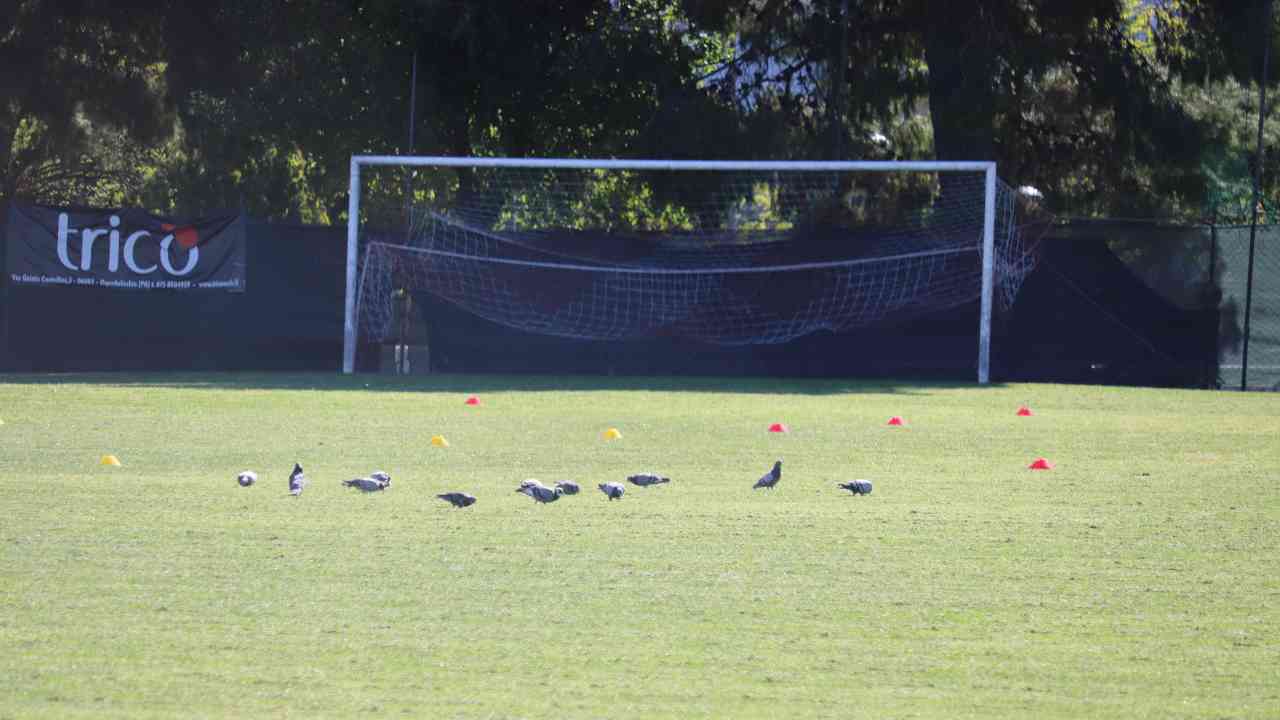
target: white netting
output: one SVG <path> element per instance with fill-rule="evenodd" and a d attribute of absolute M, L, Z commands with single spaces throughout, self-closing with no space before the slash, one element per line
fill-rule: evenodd
<path fill-rule="evenodd" d="M 358 297 L 359 333 L 366 342 L 392 338 L 397 298 L 426 291 L 497 323 L 529 331 L 581 339 L 618 339 L 679 335 L 724 344 L 782 343 L 819 330 L 839 331 L 898 320 L 974 301 L 980 296 L 985 185 L 982 172 L 748 171 L 657 171 L 499 167 L 418 170 L 410 191 L 414 200 L 399 230 L 369 216 L 362 224 L 361 240 L 365 250 Z M 1034 258 L 1019 232 L 1014 191 L 997 183 L 994 294 L 997 308 L 1010 306 Z"/>

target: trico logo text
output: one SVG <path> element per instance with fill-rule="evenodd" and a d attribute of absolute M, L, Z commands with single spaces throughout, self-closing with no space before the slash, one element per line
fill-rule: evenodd
<path fill-rule="evenodd" d="M 57 250 L 58 258 L 62 265 L 70 270 L 88 271 L 91 267 L 93 258 L 92 250 L 95 241 L 105 235 L 109 244 L 108 261 L 108 270 L 114 272 L 118 270 L 122 257 L 127 268 L 136 274 L 145 275 L 154 272 L 161 267 L 169 275 L 180 277 L 191 273 L 199 261 L 199 249 L 196 245 L 197 238 L 193 229 L 178 230 L 179 244 L 188 250 L 186 264 L 181 268 L 176 268 L 173 263 L 172 250 L 176 234 L 170 232 L 159 239 L 159 265 L 141 266 L 135 256 L 136 244 L 145 239 L 150 240 L 153 234 L 147 230 L 139 230 L 128 235 L 125 239 L 122 248 L 119 228 L 121 220 L 115 214 L 109 217 L 110 230 L 99 228 L 78 229 L 70 227 L 68 213 L 58 214 Z M 79 233 L 80 239 L 79 265 L 74 264 L 69 255 L 69 244 L 71 235 Z M 161 227 L 166 231 L 174 230 L 173 226 L 166 224 Z"/>

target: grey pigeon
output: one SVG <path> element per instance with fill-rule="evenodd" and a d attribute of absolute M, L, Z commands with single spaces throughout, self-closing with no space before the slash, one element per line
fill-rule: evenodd
<path fill-rule="evenodd" d="M 625 487 L 621 483 L 610 482 L 597 485 L 599 489 L 607 496 L 610 501 L 617 499 L 621 499 L 625 491 Z"/>
<path fill-rule="evenodd" d="M 300 464 L 295 463 L 295 466 L 289 477 L 289 488 L 290 494 L 296 497 L 301 495 L 305 487 L 309 484 L 309 480 L 305 476 Z"/>
<path fill-rule="evenodd" d="M 461 508 L 469 506 L 475 503 L 476 499 L 474 496 L 460 492 L 449 492 L 451 493 L 438 494 L 436 497 L 450 503 L 456 508 Z"/>
<path fill-rule="evenodd" d="M 240 486 L 244 487 L 248 487 L 254 484 L 257 480 L 257 475 L 254 471 L 245 470 L 238 474 L 237 479 Z"/>
<path fill-rule="evenodd" d="M 772 469 L 758 480 L 753 487 L 753 489 L 764 488 L 771 489 L 780 481 L 782 472 L 781 467 L 781 461 L 776 461 Z"/>
<path fill-rule="evenodd" d="M 570 495 L 578 494 L 580 491 L 580 487 L 577 483 L 570 481 L 556 481 L 556 487 L 562 490 L 563 494 Z"/>
<path fill-rule="evenodd" d="M 671 482 L 669 477 L 662 477 L 652 473 L 641 473 L 636 475 L 628 476 L 626 480 L 638 486 L 647 486 Z"/>
<path fill-rule="evenodd" d="M 385 483 L 379 480 L 371 478 L 357 478 L 355 479 L 343 481 L 343 485 L 356 488 L 366 493 L 385 490 L 390 484 L 389 478 Z"/>
<path fill-rule="evenodd" d="M 850 482 L 837 484 L 839 488 L 848 490 L 855 495 L 864 495 L 872 493 L 872 483 L 867 480 L 858 479 Z"/>
<path fill-rule="evenodd" d="M 539 484 L 537 485 L 528 485 L 520 488 L 515 491 L 527 495 L 540 503 L 546 503 L 553 502 L 559 499 L 563 493 L 562 488 L 548 488 Z"/>
<path fill-rule="evenodd" d="M 383 471 L 375 471 L 369 475 L 369 478 L 379 482 L 385 486 L 389 486 L 391 482 L 391 476 L 387 473 Z"/>

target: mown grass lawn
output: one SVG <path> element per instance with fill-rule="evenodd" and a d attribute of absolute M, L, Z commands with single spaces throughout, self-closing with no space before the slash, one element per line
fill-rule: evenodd
<path fill-rule="evenodd" d="M 0 376 L 0 717 L 669 717 L 1204 718 L 1280 716 L 1280 397 L 1269 394 L 1034 385 L 994 386 L 700 379 L 449 376 L 210 375 Z M 585 492 L 543 507 L 513 490 L 526 478 L 579 480 Z M 594 485 L 645 469 L 674 479 L 609 503 Z M 393 474 L 390 491 L 364 496 L 339 482 L 379 468 Z M 286 474 L 298 460 L 313 482 L 299 499 L 286 493 Z M 784 460 L 784 477 L 774 492 L 750 489 L 776 458 Z M 433 496 L 453 489 L 473 493 L 478 504 L 458 511 Z M 835 482 L 872 479 L 872 495 L 851 498 Z M 259 485 L 240 489 L 233 477 L 244 468 L 260 472 Z M 1025 467 L 1041 455 L 1057 466 L 1041 473 Z M 119 456 L 121 468 L 97 464 L 106 452 Z M 790 426 L 787 435 L 766 432 L 774 421 Z M 1035 415 L 1014 416 L 1024 401 Z"/>

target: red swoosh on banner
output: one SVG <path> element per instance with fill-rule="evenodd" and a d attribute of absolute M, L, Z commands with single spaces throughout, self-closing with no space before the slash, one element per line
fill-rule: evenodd
<path fill-rule="evenodd" d="M 181 246 L 187 249 L 191 249 L 197 245 L 199 241 L 199 236 L 197 230 L 192 226 L 178 227 L 169 223 L 163 223 L 160 228 L 166 232 L 173 232 L 177 240 Z"/>

